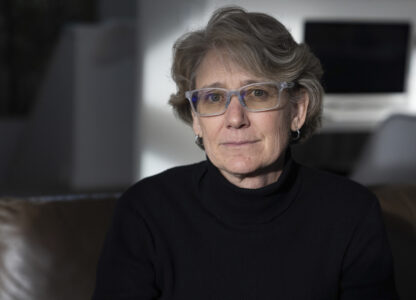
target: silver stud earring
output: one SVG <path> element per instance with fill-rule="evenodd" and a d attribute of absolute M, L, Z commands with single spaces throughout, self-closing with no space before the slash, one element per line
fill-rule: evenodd
<path fill-rule="evenodd" d="M 203 150 L 204 150 L 203 140 L 202 137 L 198 136 L 200 135 L 195 135 L 195 139 L 194 140 L 195 144 Z"/>
<path fill-rule="evenodd" d="M 300 130 L 299 127 L 296 131 L 292 131 L 292 141 L 296 141 L 300 139 L 301 133 L 300 134 Z"/>

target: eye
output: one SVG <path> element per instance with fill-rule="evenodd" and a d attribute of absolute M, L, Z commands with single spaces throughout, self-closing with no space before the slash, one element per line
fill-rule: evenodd
<path fill-rule="evenodd" d="M 205 98 L 205 100 L 212 102 L 220 102 L 222 99 L 222 95 L 219 93 L 208 93 Z"/>
<path fill-rule="evenodd" d="M 268 95 L 267 91 L 266 91 L 262 89 L 256 88 L 258 89 L 252 89 L 250 92 L 251 96 L 262 98 L 267 97 Z"/>

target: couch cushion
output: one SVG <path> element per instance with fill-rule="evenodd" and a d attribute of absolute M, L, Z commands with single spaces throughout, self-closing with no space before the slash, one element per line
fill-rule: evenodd
<path fill-rule="evenodd" d="M 95 269 L 101 246 L 110 221 L 116 197 L 110 196 L 103 197 L 76 197 L 57 201 L 53 197 L 41 202 L 37 199 L 0 199 L 0 300 L 17 300 L 22 299 L 41 300 L 90 299 L 95 284 Z"/>

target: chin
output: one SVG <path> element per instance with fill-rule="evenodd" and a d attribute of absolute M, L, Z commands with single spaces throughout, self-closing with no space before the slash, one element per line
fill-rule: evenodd
<path fill-rule="evenodd" d="M 223 169 L 229 173 L 236 175 L 245 175 L 249 174 L 254 173 L 260 169 L 260 165 L 259 163 L 242 159 L 238 160 L 233 159 L 224 164 Z"/>

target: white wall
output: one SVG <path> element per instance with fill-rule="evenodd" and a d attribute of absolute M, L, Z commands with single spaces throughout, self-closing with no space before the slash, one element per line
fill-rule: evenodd
<path fill-rule="evenodd" d="M 74 69 L 72 65 L 74 60 L 74 34 L 66 30 L 55 49 L 55 53 L 49 68 L 34 109 L 27 121 L 26 127 L 19 142 L 8 184 L 19 189 L 18 192 L 46 185 L 60 186 L 69 181 L 69 170 L 72 162 L 70 153 L 72 147 L 71 128 L 73 112 L 72 107 L 74 77 Z"/>
<path fill-rule="evenodd" d="M 137 131 L 135 152 L 137 156 L 136 163 L 136 178 L 144 177 L 161 171 L 169 167 L 196 161 L 204 159 L 204 154 L 193 143 L 193 134 L 190 128 L 174 117 L 171 108 L 167 103 L 170 95 L 175 91 L 175 86 L 170 77 L 171 53 L 172 46 L 177 37 L 197 25 L 201 17 L 208 15 L 208 11 L 205 12 L 205 0 L 187 1 L 183 0 L 171 1 L 154 0 L 156 1 L 142 1 L 139 6 L 138 21 L 139 30 L 138 48 L 139 54 L 137 91 L 138 97 L 138 109 L 139 117 L 135 127 Z"/>
<path fill-rule="evenodd" d="M 139 119 L 136 127 L 139 131 L 136 135 L 136 178 L 142 178 L 176 165 L 193 162 L 204 159 L 204 153 L 193 144 L 193 134 L 189 128 L 174 118 L 171 109 L 167 104 L 169 95 L 175 91 L 175 86 L 170 78 L 171 50 L 174 42 L 180 35 L 192 29 L 204 26 L 213 10 L 221 6 L 234 4 L 242 6 L 251 11 L 261 11 L 271 14 L 287 26 L 297 41 L 302 41 L 302 29 L 304 20 L 313 18 L 375 20 L 408 20 L 416 24 L 416 1 L 410 0 L 355 0 L 345 1 L 323 0 L 256 0 L 226 1 L 222 0 L 190 1 L 175 1 L 171 3 L 160 0 L 151 1 L 140 1 L 138 7 L 139 25 L 138 48 L 140 61 L 139 65 L 138 92 L 138 105 Z M 409 79 L 409 89 L 408 93 L 385 98 L 386 102 L 392 102 L 406 105 L 405 109 L 416 108 L 416 67 L 412 64 Z M 347 126 L 368 126 L 356 120 Z M 336 130 L 342 130 L 343 122 L 335 122 L 339 125 Z M 415 61 L 416 54 L 414 49 L 412 61 Z M 355 110 L 351 116 L 358 115 Z M 355 100 L 360 101 L 358 94 Z M 366 111 L 363 115 L 370 116 Z M 325 99 L 329 101 L 334 99 Z"/>
<path fill-rule="evenodd" d="M 84 25 L 80 24 L 69 26 L 64 30 L 56 48 L 34 111 L 29 118 L 24 136 L 17 151 L 10 183 L 21 191 L 33 191 L 39 193 L 58 191 L 82 191 L 107 190 L 125 187 L 133 181 L 133 129 L 136 68 L 136 23 L 127 20 L 103 22 L 95 25 Z"/>
<path fill-rule="evenodd" d="M 77 56 L 74 62 L 76 73 L 74 77 L 76 81 L 73 87 L 75 94 L 72 100 L 74 114 L 72 122 L 72 158 L 70 184 L 73 189 L 83 190 L 96 188 L 107 189 L 122 187 L 130 183 L 133 175 L 132 157 L 134 105 L 136 68 L 136 46 L 134 39 L 136 32 L 135 22 L 127 20 L 114 20 L 91 26 L 79 26 L 74 29 L 77 37 L 75 52 Z"/>
<path fill-rule="evenodd" d="M 138 117 L 135 110 L 136 78 L 136 45 L 136 35 L 137 0 L 98 0 L 98 24 L 86 24 L 72 23 L 63 29 L 52 56 L 33 111 L 25 120 L 3 120 L 0 124 L 0 136 L 3 142 L 0 147 L 1 160 L 0 167 L 0 192 L 24 194 L 31 193 L 47 193 L 67 191 L 98 191 L 123 188 L 131 184 L 134 178 L 134 165 L 133 144 L 135 139 L 133 129 L 133 119 Z"/>

